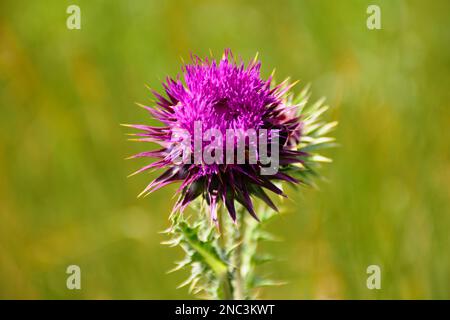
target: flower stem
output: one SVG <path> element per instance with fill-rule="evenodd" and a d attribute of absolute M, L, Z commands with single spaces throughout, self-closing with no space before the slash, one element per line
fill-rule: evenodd
<path fill-rule="evenodd" d="M 223 300 L 233 300 L 233 290 L 229 275 L 228 274 L 224 274 L 221 280 L 221 287 L 223 295 Z"/>
<path fill-rule="evenodd" d="M 225 211 L 222 211 L 220 216 L 221 220 L 219 226 L 219 231 L 221 235 L 220 245 L 225 253 L 231 250 L 229 258 L 229 268 L 228 272 L 220 277 L 221 298 L 228 300 L 242 300 L 246 299 L 245 284 L 245 280 L 242 273 L 242 258 L 244 242 L 243 241 L 246 221 L 243 209 L 237 210 L 236 219 L 236 223 L 232 223 Z"/>
<path fill-rule="evenodd" d="M 233 300 L 233 288 L 231 276 L 230 271 L 229 273 L 227 269 L 227 272 L 220 277 L 220 284 L 222 296 L 221 298 L 224 300 Z M 226 220 L 226 212 L 222 209 L 219 216 L 220 221 L 219 225 L 220 239 L 220 245 L 225 253 L 228 243 L 229 233 L 232 230 L 225 230 L 227 225 Z"/>
<path fill-rule="evenodd" d="M 242 254 L 243 236 L 245 225 L 245 221 L 244 216 L 242 212 L 237 212 L 237 228 L 235 228 L 234 232 L 236 236 L 234 238 L 236 248 L 233 253 L 232 262 L 235 268 L 233 273 L 234 277 L 234 300 L 245 300 L 244 286 L 241 269 L 242 265 Z"/>
<path fill-rule="evenodd" d="M 242 264 L 242 254 L 243 236 L 245 220 L 242 210 L 237 210 L 236 223 L 232 223 L 225 211 L 221 211 L 221 220 L 219 226 L 219 230 L 221 234 L 220 244 L 224 252 L 232 250 L 229 259 L 229 266 L 231 267 L 227 273 L 221 277 L 221 290 L 223 299 L 230 300 L 241 300 L 245 299 L 244 286 L 244 281 L 241 270 Z"/>

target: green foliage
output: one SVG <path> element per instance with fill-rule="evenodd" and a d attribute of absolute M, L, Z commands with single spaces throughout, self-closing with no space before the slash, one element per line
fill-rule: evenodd
<path fill-rule="evenodd" d="M 264 205 L 258 211 L 260 222 L 248 215 L 244 215 L 242 206 L 238 211 L 237 224 L 233 223 L 229 216 L 222 220 L 222 234 L 211 222 L 209 218 L 200 208 L 197 201 L 195 206 L 198 211 L 195 217 L 186 218 L 180 214 L 174 214 L 171 227 L 163 232 L 169 235 L 171 239 L 162 243 L 172 247 L 179 246 L 183 249 L 185 256 L 171 272 L 186 268 L 190 270 L 190 275 L 179 287 L 189 286 L 189 292 L 206 298 L 221 299 L 252 299 L 256 297 L 257 289 L 264 286 L 281 285 L 281 282 L 271 280 L 257 275 L 257 267 L 262 264 L 270 262 L 274 259 L 269 255 L 260 253 L 258 249 L 261 242 L 266 241 L 276 241 L 276 238 L 265 230 L 267 225 L 277 213 Z M 221 214 L 225 213 L 222 209 Z"/>
<path fill-rule="evenodd" d="M 178 262 L 176 267 L 169 272 L 172 272 L 189 266 L 191 270 L 190 276 L 179 287 L 189 286 L 189 292 L 196 294 L 204 293 L 211 297 L 221 298 L 225 296 L 224 289 L 221 285 L 221 281 L 228 277 L 228 268 L 226 260 L 226 256 L 218 243 L 219 235 L 209 223 L 207 218 L 197 219 L 192 223 L 180 214 L 175 214 L 172 219 L 172 226 L 165 231 L 172 239 L 163 243 L 172 246 L 180 246 L 186 254 L 182 261 Z"/>
<path fill-rule="evenodd" d="M 241 270 L 245 285 L 245 291 L 248 297 L 257 297 L 257 290 L 262 287 L 282 285 L 284 282 L 270 279 L 266 276 L 262 276 L 258 274 L 257 266 L 273 261 L 274 257 L 271 255 L 260 252 L 260 245 L 266 241 L 278 241 L 277 237 L 266 231 L 267 225 L 279 214 L 266 206 L 260 205 L 258 212 L 258 216 L 260 219 L 260 223 L 248 216 L 243 217 L 246 221 L 243 239 L 242 252 L 242 259 Z"/>

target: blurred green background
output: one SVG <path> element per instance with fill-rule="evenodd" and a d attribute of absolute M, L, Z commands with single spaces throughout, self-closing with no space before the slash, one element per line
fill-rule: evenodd
<path fill-rule="evenodd" d="M 0 298 L 142 298 L 149 299 L 188 298 L 187 289 L 174 289 L 188 273 L 165 274 L 182 253 L 158 244 L 166 238 L 157 232 L 166 228 L 176 186 L 169 187 L 141 200 L 135 197 L 152 177 L 146 174 L 127 179 L 127 175 L 144 162 L 123 160 L 127 156 L 145 149 L 146 145 L 127 142 L 121 123 L 146 123 L 150 117 L 133 102 L 147 103 L 151 96 L 145 85 L 161 90 L 161 80 L 180 71 L 181 57 L 188 61 L 190 51 L 205 57 L 211 51 L 218 57 L 227 46 L 247 61 L 259 52 L 265 77 L 275 68 L 278 81 L 288 76 L 302 80 L 300 86 L 311 83 L 314 100 L 325 95 L 332 108 L 328 118 L 340 122 L 336 135 L 341 146 L 327 153 L 335 161 L 321 170 L 326 180 L 319 183 L 320 189 L 290 190 L 286 209 L 270 230 L 283 237 L 283 241 L 266 246 L 280 260 L 265 268 L 276 278 L 287 281 L 287 285 L 263 290 L 262 298 L 413 299 L 450 299 L 450 89 L 450 1 L 335 1 L 331 0 L 289 1 L 17 1 L 0 2 Z M 82 271 L 82 291 L 71 291 L 66 288 L 66 266 L 78 264 Z M 369 31 L 366 27 L 366 8 L 370 3 L 381 6 L 382 30 Z M 366 267 L 376 263 L 382 268 L 382 290 L 368 290 L 366 286 Z M 82 30 L 68 30 L 66 9 L 72 3 L 81 7 Z"/>

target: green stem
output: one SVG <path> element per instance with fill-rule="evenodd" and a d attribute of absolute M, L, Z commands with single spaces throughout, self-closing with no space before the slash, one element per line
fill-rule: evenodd
<path fill-rule="evenodd" d="M 226 229 L 227 224 L 226 217 L 227 219 L 225 210 L 221 209 L 219 212 L 219 219 L 220 219 L 219 223 L 220 241 L 220 245 L 225 253 L 226 251 L 228 242 L 226 238 L 230 236 L 229 235 L 230 230 Z M 223 296 L 222 299 L 227 300 L 233 300 L 233 291 L 232 280 L 229 272 L 227 268 L 227 272 L 221 276 L 220 281 L 221 291 Z"/>
<path fill-rule="evenodd" d="M 227 300 L 244 300 L 246 297 L 242 272 L 242 253 L 243 239 L 245 228 L 245 219 L 243 210 L 238 210 L 236 218 L 236 224 L 234 224 L 230 221 L 226 211 L 222 210 L 220 213 L 220 218 L 219 231 L 221 234 L 220 244 L 224 252 L 226 252 L 232 248 L 234 248 L 231 254 L 230 260 L 230 264 L 233 268 L 221 276 L 221 290 L 223 298 Z"/>
<path fill-rule="evenodd" d="M 245 221 L 244 216 L 242 212 L 238 212 L 237 217 L 237 228 L 233 231 L 237 234 L 234 238 L 236 247 L 233 253 L 232 261 L 235 268 L 233 275 L 234 275 L 234 300 L 245 300 L 244 286 L 242 274 L 241 270 L 242 264 L 242 256 L 243 236 L 245 225 Z"/>
<path fill-rule="evenodd" d="M 227 274 L 226 274 L 222 276 L 221 285 L 222 290 L 223 294 L 223 300 L 233 300 L 233 290 L 229 275 Z"/>

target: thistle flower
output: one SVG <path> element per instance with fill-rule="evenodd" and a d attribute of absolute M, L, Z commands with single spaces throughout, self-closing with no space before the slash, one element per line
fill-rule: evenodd
<path fill-rule="evenodd" d="M 261 64 L 255 57 L 247 66 L 241 61 L 237 62 L 230 50 L 225 50 L 223 57 L 218 61 L 191 56 L 192 61 L 182 67 L 182 78 L 179 74 L 176 79 L 168 77 L 163 84 L 166 97 L 153 90 L 157 105 L 152 107 L 143 106 L 154 118 L 162 123 L 160 127 L 145 125 L 127 125 L 140 131 L 136 140 L 156 143 L 162 146 L 157 150 L 142 152 L 130 158 L 145 157 L 158 159 L 138 170 L 134 174 L 151 169 L 164 169 L 163 173 L 146 187 L 140 195 L 146 195 L 171 183 L 180 182 L 179 197 L 174 207 L 174 211 L 181 211 L 196 198 L 203 197 L 208 205 L 211 219 L 217 223 L 217 208 L 220 202 L 224 204 L 232 220 L 236 219 L 235 201 L 239 202 L 254 218 L 258 219 L 254 209 L 252 198 L 259 198 L 276 211 L 276 206 L 265 191 L 269 191 L 282 196 L 286 196 L 275 182 L 283 181 L 295 184 L 307 179 L 305 173 L 310 171 L 308 165 L 311 154 L 300 148 L 304 132 L 305 115 L 300 114 L 307 98 L 305 92 L 296 103 L 289 92 L 293 85 L 288 80 L 273 86 L 272 75 L 266 80 L 262 79 L 260 72 Z M 205 152 L 212 147 L 202 140 L 199 145 L 191 141 L 186 143 L 185 138 L 179 131 L 194 137 L 199 130 L 201 138 L 209 130 L 215 130 L 215 137 L 210 139 L 216 146 L 211 154 L 216 160 L 212 163 L 205 160 Z M 276 160 L 269 164 L 276 167 L 274 171 L 264 174 L 267 164 L 262 157 L 262 148 L 267 149 L 267 155 Z M 243 145 L 243 161 L 239 163 L 225 161 L 228 155 L 237 156 Z M 245 133 L 252 130 L 259 132 L 269 132 L 265 135 L 258 135 L 257 140 L 253 140 Z M 229 133 L 233 133 L 231 143 L 227 139 Z M 182 155 L 184 161 L 178 161 Z"/>

